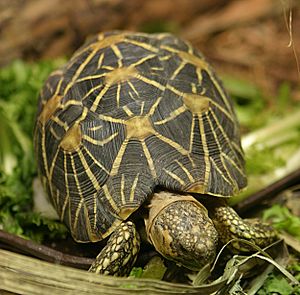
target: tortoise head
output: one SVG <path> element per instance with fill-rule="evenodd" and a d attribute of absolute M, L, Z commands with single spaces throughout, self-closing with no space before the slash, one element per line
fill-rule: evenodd
<path fill-rule="evenodd" d="M 187 195 L 177 195 L 167 192 L 161 192 L 154 195 L 151 202 L 149 212 L 149 217 L 146 221 L 146 228 L 148 239 L 154 246 L 159 253 L 168 259 L 174 261 L 178 264 L 192 270 L 198 270 L 205 265 L 212 262 L 215 258 L 218 239 L 218 234 L 212 222 L 208 216 L 206 208 L 202 206 L 199 202 L 192 197 Z"/>

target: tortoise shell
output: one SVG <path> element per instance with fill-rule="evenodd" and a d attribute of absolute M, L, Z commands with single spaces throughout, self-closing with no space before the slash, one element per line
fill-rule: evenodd
<path fill-rule="evenodd" d="M 198 193 L 222 197 L 228 197 L 236 193 L 246 185 L 243 153 L 240 143 L 239 129 L 231 100 L 227 96 L 214 71 L 201 54 L 189 44 L 169 34 L 146 34 L 114 31 L 97 35 L 77 51 L 66 65 L 49 76 L 40 94 L 35 133 L 35 146 L 39 172 L 44 186 L 61 219 L 69 228 L 75 240 L 82 242 L 97 241 L 107 236 L 145 202 L 158 186 L 173 191 Z"/>

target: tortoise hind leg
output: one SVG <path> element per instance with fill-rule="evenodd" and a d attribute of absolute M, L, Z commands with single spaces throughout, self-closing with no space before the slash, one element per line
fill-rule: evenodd
<path fill-rule="evenodd" d="M 117 276 L 124 276 L 128 275 L 137 257 L 139 251 L 140 245 L 140 238 L 135 226 L 131 221 L 127 221 L 122 223 L 114 232 L 109 239 L 106 246 L 102 250 L 96 258 L 94 262 L 91 266 L 89 270 L 90 272 L 94 272 L 98 274 L 112 275 Z"/>
<path fill-rule="evenodd" d="M 220 239 L 224 244 L 235 238 L 247 240 L 253 243 L 262 248 L 266 247 L 277 239 L 277 235 L 275 230 L 268 224 L 264 223 L 257 219 L 244 219 L 240 218 L 238 214 L 230 207 L 223 202 L 221 206 L 216 206 L 213 210 L 213 215 L 212 219 L 217 230 L 219 234 Z M 250 246 L 244 243 L 238 241 L 234 241 L 231 243 L 231 247 L 234 252 L 239 251 L 248 251 L 253 250 Z"/>

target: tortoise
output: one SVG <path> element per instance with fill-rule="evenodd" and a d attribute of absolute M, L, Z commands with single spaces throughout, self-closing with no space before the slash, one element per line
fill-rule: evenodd
<path fill-rule="evenodd" d="M 242 238 L 263 247 L 275 240 L 276 234 L 270 226 L 264 223 L 241 219 L 235 211 L 227 205 L 227 199 L 242 190 L 247 183 L 244 167 L 244 156 L 240 141 L 239 126 L 232 103 L 215 72 L 201 53 L 188 43 L 168 33 L 147 34 L 122 31 L 112 31 L 99 34 L 86 42 L 64 66 L 50 75 L 40 93 L 34 140 L 39 174 L 46 191 L 59 215 L 77 242 L 96 242 L 110 236 L 107 243 L 89 270 L 98 273 L 116 275 L 126 275 L 134 263 L 140 247 L 140 237 L 134 222 L 139 215 L 132 213 L 142 211 L 147 239 L 163 257 L 191 270 L 197 270 L 214 260 L 219 242 L 226 243 L 234 238 Z M 249 251 L 238 239 L 232 243 L 232 251 Z"/>

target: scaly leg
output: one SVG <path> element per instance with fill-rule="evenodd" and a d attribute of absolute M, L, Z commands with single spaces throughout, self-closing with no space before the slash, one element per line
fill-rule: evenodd
<path fill-rule="evenodd" d="M 94 272 L 98 274 L 112 275 L 117 276 L 124 276 L 128 275 L 137 257 L 140 247 L 140 238 L 135 226 L 131 221 L 127 221 L 122 223 L 114 232 L 109 239 L 106 246 L 102 250 L 96 258 L 94 262 L 91 266 L 89 270 L 90 272 Z"/>
<path fill-rule="evenodd" d="M 220 240 L 225 244 L 232 239 L 237 238 L 247 240 L 253 243 L 262 248 L 266 247 L 277 239 L 278 239 L 276 231 L 269 225 L 257 219 L 244 219 L 240 218 L 238 214 L 230 207 L 225 204 L 218 206 L 213 209 L 213 214 L 212 219 L 217 230 L 218 231 Z M 238 241 L 231 242 L 232 249 L 234 252 L 254 250 L 246 244 Z"/>

